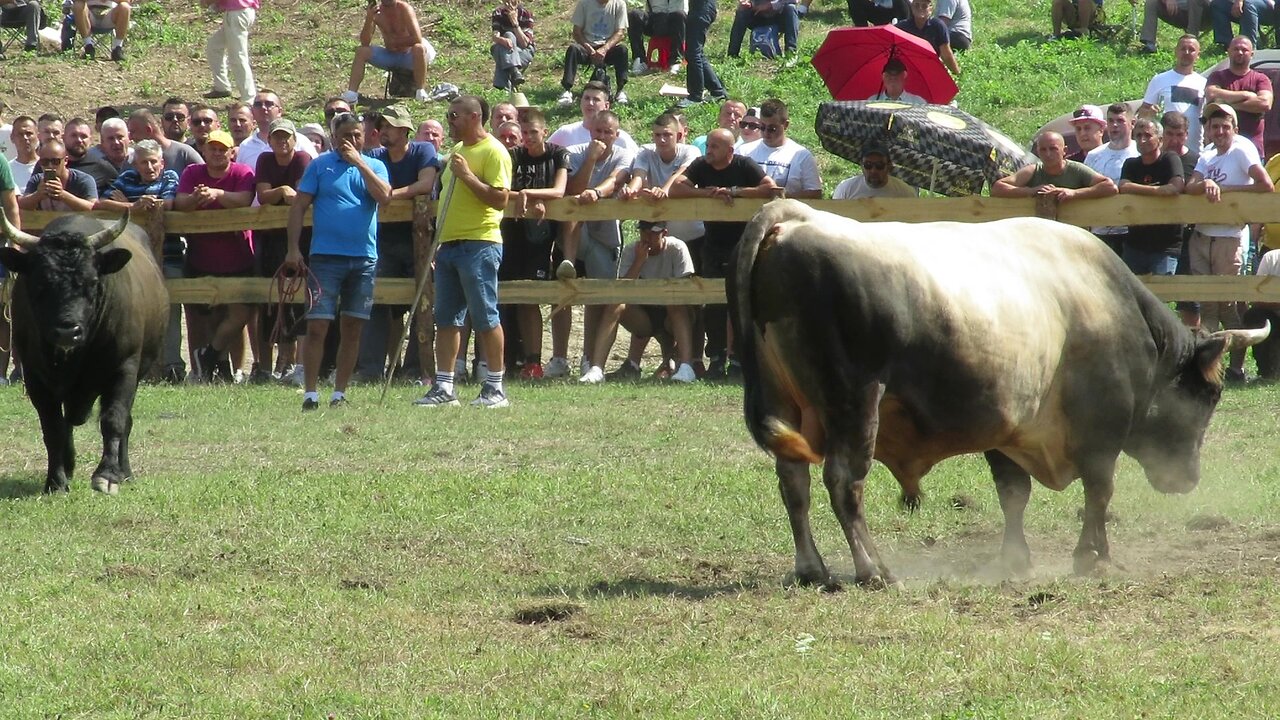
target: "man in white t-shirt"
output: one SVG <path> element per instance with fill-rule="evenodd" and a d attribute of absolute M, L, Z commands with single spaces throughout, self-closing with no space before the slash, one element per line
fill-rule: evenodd
<path fill-rule="evenodd" d="M 591 384 L 603 382 L 606 378 L 603 368 L 613 344 L 619 323 L 633 335 L 627 359 L 619 369 L 608 374 L 609 379 L 639 378 L 640 374 L 640 359 L 650 338 L 657 337 L 662 348 L 663 362 L 659 372 L 669 371 L 669 362 L 674 359 L 678 369 L 668 377 L 676 382 L 689 383 L 697 379 L 692 364 L 692 315 L 687 305 L 619 305 L 602 306 L 601 326 L 591 353 L 590 366 L 579 381 Z M 668 236 L 667 223 L 640 221 L 640 240 L 624 249 L 620 267 L 626 268 L 622 277 L 626 279 L 673 279 L 691 276 L 694 272 L 692 258 L 686 245 L 679 239 Z"/>
<path fill-rule="evenodd" d="M 566 148 L 591 142 L 592 136 L 588 125 L 598 112 L 612 109 L 608 88 L 604 83 L 597 81 L 590 81 L 585 86 L 579 102 L 582 120 L 559 126 L 546 141 Z M 619 129 L 618 137 L 615 143 L 634 154 L 639 152 L 639 146 L 625 130 Z"/>
<path fill-rule="evenodd" d="M 638 200 L 661 201 L 669 196 L 670 187 L 691 163 L 702 154 L 695 146 L 678 142 L 679 122 L 675 116 L 665 112 L 654 121 L 652 129 L 653 143 L 644 145 L 632 164 L 630 179 L 618 194 L 621 200 Z M 699 220 L 673 221 L 667 221 L 667 228 L 672 236 L 693 240 L 703 237 L 703 225 Z"/>
<path fill-rule="evenodd" d="M 888 152 L 885 148 L 875 144 L 867 144 L 862 154 L 861 165 L 863 174 L 850 177 L 839 184 L 832 195 L 832 199 L 839 200 L 880 197 L 890 197 L 905 198 L 918 197 L 918 190 L 892 175 L 893 166 Z"/>
<path fill-rule="evenodd" d="M 10 169 L 14 178 L 18 195 L 22 195 L 38 163 L 37 151 L 39 146 L 36 121 L 29 116 L 22 115 L 14 119 L 10 137 L 15 156 L 9 163 Z"/>
<path fill-rule="evenodd" d="M 1223 192 L 1273 192 L 1274 186 L 1252 142 L 1236 134 L 1237 113 L 1233 107 L 1224 103 L 1210 103 L 1205 107 L 1202 122 L 1211 144 L 1206 146 L 1185 189 L 1186 194 L 1205 195 L 1209 202 L 1221 202 Z M 1244 225 L 1219 225 L 1197 224 L 1190 240 L 1189 250 L 1191 275 L 1239 275 L 1243 263 L 1243 245 Z M 1201 306 L 1201 326 L 1214 333 L 1220 328 L 1235 329 L 1243 325 L 1235 302 L 1203 302 Z M 1232 382 L 1244 382 L 1244 351 L 1232 351 L 1226 379 Z"/>
<path fill-rule="evenodd" d="M 1188 119 L 1188 144 L 1196 148 L 1201 147 L 1200 109 L 1203 104 L 1207 78 L 1196 72 L 1195 65 L 1200 56 L 1200 43 L 1195 35 L 1187 34 L 1180 38 L 1175 49 L 1175 64 L 1172 69 L 1155 75 L 1148 84 L 1138 115 L 1154 119 L 1158 114 L 1173 110 L 1183 113 Z"/>
<path fill-rule="evenodd" d="M 1280 303 L 1270 302 L 1254 302 L 1241 320 L 1245 328 L 1261 328 L 1265 322 L 1269 322 L 1272 329 L 1271 335 L 1263 342 L 1253 346 L 1253 354 L 1258 370 L 1260 378 L 1268 380 L 1280 380 Z M 1280 249 L 1267 252 L 1259 262 L 1257 275 L 1280 278 Z"/>
<path fill-rule="evenodd" d="M 779 188 L 785 189 L 785 196 L 791 198 L 822 198 L 822 184 L 815 157 L 807 148 L 786 137 L 786 131 L 789 125 L 788 107 L 781 100 L 774 98 L 761 104 L 761 120 L 764 126 L 762 139 L 742 145 L 737 153 L 755 161 Z"/>
<path fill-rule="evenodd" d="M 1106 109 L 1106 132 L 1109 142 L 1094 149 L 1085 156 L 1084 164 L 1100 174 L 1118 184 L 1125 160 L 1140 155 L 1137 147 L 1132 138 L 1132 120 L 1129 115 L 1128 107 L 1123 103 L 1114 103 Z M 1119 255 L 1122 251 L 1124 237 L 1127 232 L 1127 226 L 1103 226 L 1091 228 L 1093 232 Z"/>

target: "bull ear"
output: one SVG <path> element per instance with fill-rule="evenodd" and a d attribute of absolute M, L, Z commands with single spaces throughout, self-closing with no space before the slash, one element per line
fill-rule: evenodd
<path fill-rule="evenodd" d="M 14 248 L 4 247 L 0 247 L 0 265 L 13 272 L 18 273 L 24 273 L 28 268 L 28 258 L 27 254 Z"/>
<path fill-rule="evenodd" d="M 1217 333 L 1201 340 L 1197 344 L 1193 358 L 1196 368 L 1204 379 L 1211 384 L 1220 386 L 1223 381 L 1223 374 L 1222 357 L 1228 349 L 1229 339 L 1224 333 Z"/>
<path fill-rule="evenodd" d="M 130 250 L 121 248 L 116 248 L 103 252 L 95 253 L 95 262 L 99 275 L 108 275 L 119 271 L 130 261 L 132 254 Z"/>

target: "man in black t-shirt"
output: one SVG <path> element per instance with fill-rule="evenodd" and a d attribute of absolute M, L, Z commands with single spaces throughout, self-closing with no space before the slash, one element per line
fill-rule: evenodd
<path fill-rule="evenodd" d="M 734 137 L 728 130 L 718 129 L 708 134 L 706 154 L 692 162 L 684 173 L 671 188 L 670 196 L 674 198 L 706 197 L 721 198 L 730 205 L 735 198 L 771 198 L 777 187 L 754 160 L 734 154 Z M 725 278 L 730 255 L 740 240 L 746 226 L 746 222 L 704 222 L 705 232 L 700 265 L 702 277 Z M 727 307 L 722 305 L 710 305 L 705 308 L 706 352 L 709 359 L 707 378 L 724 377 L 729 356 L 727 345 Z"/>
<path fill-rule="evenodd" d="M 1134 124 L 1132 135 L 1140 155 L 1125 161 L 1122 167 L 1119 189 L 1119 193 L 1152 196 L 1175 196 L 1181 194 L 1185 183 L 1182 172 L 1182 163 L 1177 154 L 1163 149 L 1161 126 L 1148 118 L 1139 118 Z M 1181 227 L 1177 225 L 1142 225 L 1130 227 L 1123 243 L 1123 260 L 1136 275 L 1174 275 L 1182 242 Z"/>
<path fill-rule="evenodd" d="M 499 271 L 499 280 L 552 280 L 552 250 L 558 229 L 557 223 L 545 219 L 545 201 L 563 197 L 567 183 L 570 162 L 567 150 L 560 146 L 546 142 L 547 130 L 544 114 L 536 108 L 527 108 L 520 111 L 522 145 L 512 149 L 513 192 L 518 217 L 503 219 L 501 226 L 503 241 L 503 256 Z M 541 312 L 537 305 L 519 305 L 514 308 L 517 328 L 504 328 L 504 335 L 509 338 L 519 338 L 525 356 L 520 375 L 524 379 L 541 379 L 544 374 L 541 362 L 543 329 Z M 503 325 L 509 321 L 508 314 L 503 313 Z"/>

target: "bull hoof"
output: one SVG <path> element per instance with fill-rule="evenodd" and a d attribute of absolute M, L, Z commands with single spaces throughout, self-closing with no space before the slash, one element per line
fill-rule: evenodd
<path fill-rule="evenodd" d="M 905 587 L 900 581 L 890 574 L 881 575 L 877 574 L 862 578 L 857 578 L 856 582 L 860 586 L 869 590 L 884 590 L 893 589 L 900 590 Z"/>
<path fill-rule="evenodd" d="M 831 591 L 840 590 L 840 585 L 827 572 L 795 571 L 787 577 L 786 587 L 816 587 Z"/>
<path fill-rule="evenodd" d="M 900 496 L 899 501 L 900 507 L 910 513 L 914 513 L 919 510 L 922 505 L 922 496 L 919 494 L 910 494 L 903 492 Z"/>
<path fill-rule="evenodd" d="M 1073 569 L 1075 574 L 1079 576 L 1086 576 L 1094 574 L 1099 566 L 1099 555 L 1095 550 L 1077 551 L 1074 557 Z"/>
<path fill-rule="evenodd" d="M 65 482 L 60 482 L 49 480 L 47 480 L 43 490 L 44 494 L 49 495 L 60 493 L 69 493 L 70 489 L 69 484 Z"/>
<path fill-rule="evenodd" d="M 118 495 L 119 483 L 113 482 L 107 478 L 102 476 L 94 476 L 91 480 L 91 489 L 96 492 L 102 493 L 108 495 Z"/>

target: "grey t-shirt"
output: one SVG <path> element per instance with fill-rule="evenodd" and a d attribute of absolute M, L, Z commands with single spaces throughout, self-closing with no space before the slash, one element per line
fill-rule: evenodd
<path fill-rule="evenodd" d="M 645 144 L 641 149 L 632 165 L 632 172 L 642 171 L 646 176 L 645 187 L 663 186 L 680 169 L 703 155 L 695 146 L 686 144 L 677 144 L 674 159 L 669 163 L 663 162 L 654 144 Z M 690 240 L 702 237 L 705 229 L 700 221 L 668 221 L 668 231 L 671 236 Z"/>
<path fill-rule="evenodd" d="M 580 0 L 573 12 L 571 20 L 572 24 L 583 29 L 583 35 L 589 43 L 596 44 L 603 43 L 619 29 L 628 28 L 627 6 L 624 0 L 610 0 L 602 5 L 596 0 Z"/>
<path fill-rule="evenodd" d="M 629 171 L 634 161 L 634 154 L 614 144 L 609 157 L 597 162 L 590 176 L 590 186 L 596 186 L 619 169 L 625 169 Z M 592 240 L 608 247 L 617 248 L 621 246 L 621 236 L 618 220 L 590 221 L 582 223 L 584 234 Z M 570 164 L 570 178 L 581 168 L 585 160 L 590 143 L 573 145 L 568 149 Z M 620 179 L 625 182 L 625 175 Z"/>
<path fill-rule="evenodd" d="M 684 241 L 668 235 L 663 252 L 658 255 L 646 259 L 640 271 L 639 279 L 670 279 L 686 277 L 694 273 L 692 258 L 687 246 Z M 620 275 L 625 275 L 635 262 L 637 243 L 633 243 L 623 248 L 619 269 Z"/>
<path fill-rule="evenodd" d="M 972 43 L 971 13 L 969 0 L 936 0 L 934 17 L 944 16 L 951 19 L 947 23 L 950 33 L 960 35 Z"/>
<path fill-rule="evenodd" d="M 185 168 L 194 164 L 201 164 L 205 161 L 196 150 L 187 144 L 179 142 L 172 142 L 162 152 L 166 169 L 172 170 L 180 176 Z"/>

